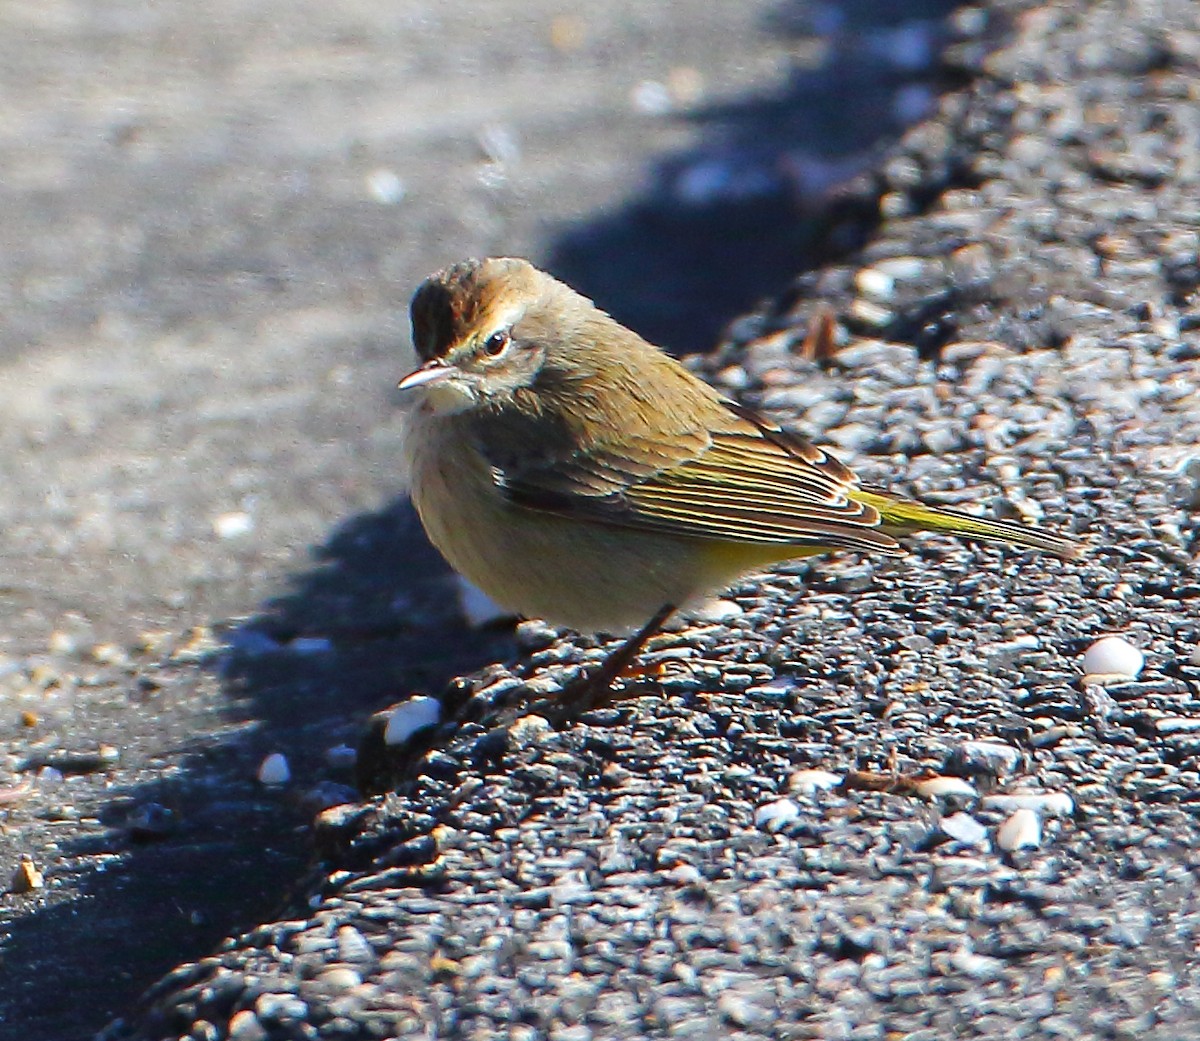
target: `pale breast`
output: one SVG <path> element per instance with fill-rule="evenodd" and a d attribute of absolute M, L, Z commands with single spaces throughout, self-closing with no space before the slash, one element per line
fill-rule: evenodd
<path fill-rule="evenodd" d="M 733 560 L 702 542 L 574 520 L 511 505 L 495 484 L 486 461 L 458 431 L 452 417 L 413 416 L 407 435 L 413 499 L 429 538 L 454 568 L 508 610 L 584 631 L 618 632 L 641 625 L 665 603 L 681 606 L 728 583 L 748 568 L 745 559 Z"/>

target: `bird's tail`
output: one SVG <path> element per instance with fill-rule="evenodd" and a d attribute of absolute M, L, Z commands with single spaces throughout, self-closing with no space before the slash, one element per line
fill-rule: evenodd
<path fill-rule="evenodd" d="M 987 519 L 950 508 L 929 506 L 914 500 L 897 498 L 882 492 L 859 488 L 850 493 L 853 499 L 877 508 L 881 517 L 881 530 L 892 535 L 904 535 L 923 531 L 947 533 L 975 540 L 1013 545 L 1051 553 L 1067 559 L 1080 557 L 1084 550 L 1083 544 L 1074 538 L 1014 522 Z"/>

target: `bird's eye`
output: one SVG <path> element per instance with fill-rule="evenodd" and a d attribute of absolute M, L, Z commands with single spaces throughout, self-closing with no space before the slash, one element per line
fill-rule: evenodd
<path fill-rule="evenodd" d="M 497 357 L 502 354 L 508 347 L 511 341 L 510 335 L 504 331 L 497 331 L 490 336 L 485 342 L 483 346 L 484 352 L 491 357 Z"/>

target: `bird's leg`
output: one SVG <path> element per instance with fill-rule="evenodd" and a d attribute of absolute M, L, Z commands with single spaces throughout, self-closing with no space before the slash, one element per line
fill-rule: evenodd
<path fill-rule="evenodd" d="M 646 624 L 609 654 L 596 671 L 567 686 L 556 699 L 565 714 L 573 716 L 605 704 L 613 699 L 612 686 L 629 667 L 647 642 L 662 626 L 676 609 L 674 604 L 664 604 Z"/>

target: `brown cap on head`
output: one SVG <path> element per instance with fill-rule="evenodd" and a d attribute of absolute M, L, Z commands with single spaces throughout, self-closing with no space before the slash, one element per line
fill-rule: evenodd
<path fill-rule="evenodd" d="M 465 259 L 428 277 L 415 292 L 410 305 L 413 341 L 418 355 L 425 361 L 445 356 L 450 349 L 472 334 L 482 332 L 504 299 L 510 301 L 513 296 L 532 291 L 539 272 L 526 261 L 518 258 Z"/>

